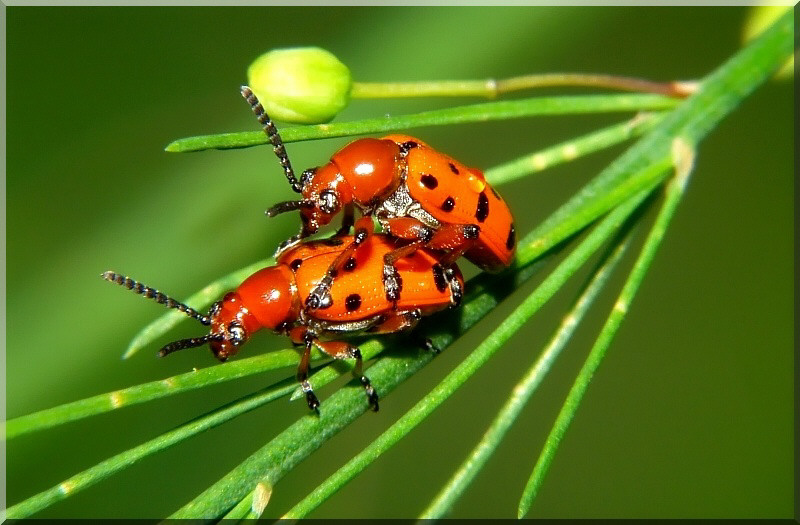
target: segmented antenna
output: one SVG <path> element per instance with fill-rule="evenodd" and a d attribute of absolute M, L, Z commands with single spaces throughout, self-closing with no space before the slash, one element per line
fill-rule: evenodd
<path fill-rule="evenodd" d="M 293 170 L 281 138 L 276 128 L 260 102 L 251 89 L 247 86 L 241 86 L 241 93 L 251 107 L 252 110 L 262 127 L 270 142 L 273 146 L 273 150 L 278 159 L 293 190 L 297 193 L 301 193 L 302 186 L 296 177 Z"/>
<path fill-rule="evenodd" d="M 201 337 L 189 338 L 176 341 L 168 344 L 161 348 L 158 354 L 159 357 L 163 357 L 176 351 L 188 348 L 192 348 L 202 346 L 208 342 L 213 341 L 220 341 L 224 339 L 224 335 L 220 334 L 213 335 L 209 334 Z"/>
<path fill-rule="evenodd" d="M 143 295 L 146 298 L 152 299 L 168 308 L 174 308 L 184 313 L 188 316 L 207 326 L 211 324 L 210 317 L 202 314 L 190 307 L 173 299 L 162 293 L 124 275 L 115 273 L 111 271 L 106 271 L 101 275 L 103 279 L 120 285 L 127 288 L 135 293 Z"/>

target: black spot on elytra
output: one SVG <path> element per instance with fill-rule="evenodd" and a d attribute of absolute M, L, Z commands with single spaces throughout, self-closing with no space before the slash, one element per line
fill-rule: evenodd
<path fill-rule="evenodd" d="M 439 263 L 432 265 L 432 271 L 435 284 L 439 292 L 444 292 L 447 287 L 447 280 L 446 280 L 443 267 Z"/>
<path fill-rule="evenodd" d="M 452 163 L 448 163 L 450 169 L 453 173 L 458 175 L 460 173 L 456 166 L 451 162 Z"/>
<path fill-rule="evenodd" d="M 361 298 L 359 294 L 349 294 L 345 300 L 345 306 L 348 311 L 353 311 L 359 308 L 361 304 Z"/>
<path fill-rule="evenodd" d="M 292 270 L 295 271 L 302 265 L 303 261 L 303 260 L 298 258 L 298 259 L 293 260 L 289 265 Z"/>
<path fill-rule="evenodd" d="M 351 271 L 355 269 L 356 267 L 356 259 L 353 257 L 349 257 L 345 263 L 344 263 L 343 267 L 345 271 Z"/>
<path fill-rule="evenodd" d="M 480 222 L 484 222 L 488 216 L 489 212 L 489 202 L 485 192 L 481 192 L 478 199 L 478 203 L 475 214 L 476 219 Z"/>
<path fill-rule="evenodd" d="M 507 239 L 506 246 L 508 250 L 512 250 L 515 245 L 516 239 L 515 228 L 516 227 L 512 224 L 510 228 L 509 234 Z"/>
<path fill-rule="evenodd" d="M 451 196 L 450 196 L 441 204 L 441 209 L 446 212 L 450 212 L 454 209 L 455 203 L 455 199 Z"/>
<path fill-rule="evenodd" d="M 421 181 L 424 186 L 429 189 L 435 189 L 438 185 L 438 181 L 434 175 L 428 174 L 422 174 Z"/>

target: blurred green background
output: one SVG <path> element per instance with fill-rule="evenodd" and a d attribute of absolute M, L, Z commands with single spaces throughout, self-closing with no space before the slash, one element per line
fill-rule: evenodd
<path fill-rule="evenodd" d="M 119 358 L 132 335 L 163 310 L 99 279 L 106 269 L 124 272 L 181 299 L 220 276 L 266 256 L 297 227 L 294 213 L 267 221 L 262 210 L 291 193 L 270 150 L 263 148 L 183 154 L 166 154 L 162 148 L 173 139 L 198 134 L 258 129 L 238 90 L 249 62 L 274 47 L 317 45 L 332 51 L 351 68 L 355 81 L 497 78 L 535 72 L 600 72 L 663 80 L 700 78 L 739 49 L 745 8 L 336 8 L 81 8 L 7 7 L 7 416 L 14 417 L 58 404 L 216 364 L 206 349 L 155 359 L 156 346 L 124 362 Z M 789 517 L 793 500 L 793 139 L 791 82 L 773 82 L 762 87 L 702 143 L 691 185 L 652 267 L 565 438 L 529 517 Z M 539 353 L 579 287 L 583 274 L 566 287 L 474 378 L 425 423 L 320 508 L 313 517 L 415 517 L 477 442 L 514 384 Z M 152 457 L 38 515 L 42 517 L 164 517 L 195 496 L 306 411 L 304 404 L 278 401 Z M 7 443 L 7 499 L 12 505 L 94 464 L 288 374 L 289 370 L 221 385 L 20 437 Z M 523 413 L 498 452 L 453 510 L 451 517 L 514 517 L 520 494 L 558 410 L 619 289 L 620 277 L 603 297 Z M 379 414 L 366 414 L 279 482 L 265 516 L 278 516 L 408 410 L 517 304 L 528 285 L 383 402 Z M 584 117 L 554 117 L 408 130 L 469 165 L 485 168 L 625 118 L 622 114 Z M 500 188 L 516 215 L 518 233 L 527 233 L 623 150 L 616 148 Z M 337 120 L 357 119 L 480 101 L 460 100 L 355 101 Z M 297 169 L 322 164 L 347 139 L 290 144 L 288 150 Z M 248 355 L 286 347 L 286 339 L 264 334 L 245 348 Z M 198 334 L 189 322 L 161 342 Z M 318 391 L 323 402 L 337 386 Z M 581 93 L 572 88 L 546 93 Z"/>

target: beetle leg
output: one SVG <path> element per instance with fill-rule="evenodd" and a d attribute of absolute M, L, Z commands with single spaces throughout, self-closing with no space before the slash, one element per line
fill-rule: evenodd
<path fill-rule="evenodd" d="M 311 292 L 306 299 L 305 306 L 305 310 L 313 310 L 327 307 L 331 301 L 330 290 L 334 279 L 338 273 L 338 269 L 350 258 L 352 254 L 362 243 L 366 241 L 373 232 L 374 226 L 371 217 L 361 217 L 355 222 L 354 240 L 345 248 L 340 253 L 329 267 L 323 277 Z"/>
<path fill-rule="evenodd" d="M 473 224 L 443 224 L 436 232 L 427 247 L 437 250 L 443 250 L 447 252 L 439 261 L 445 268 L 450 266 L 476 243 L 480 232 L 480 226 Z"/>
<path fill-rule="evenodd" d="M 306 223 L 304 222 L 299 232 L 296 234 L 285 240 L 280 243 L 274 254 L 274 258 L 278 259 L 283 253 L 296 246 L 305 238 L 317 232 L 308 227 Z M 301 215 L 301 219 L 305 216 Z"/>
<path fill-rule="evenodd" d="M 376 333 L 381 334 L 392 333 L 410 329 L 414 327 L 419 322 L 422 317 L 421 311 L 418 309 L 403 311 L 396 311 L 383 317 L 380 323 L 369 329 L 369 333 Z"/>
<path fill-rule="evenodd" d="M 395 304 L 399 300 L 402 289 L 402 279 L 395 267 L 396 261 L 415 252 L 420 248 L 428 244 L 435 234 L 434 230 L 416 219 L 408 217 L 400 217 L 386 220 L 387 232 L 396 237 L 412 240 L 411 242 L 388 253 L 384 256 L 383 281 L 387 300 Z"/>
<path fill-rule="evenodd" d="M 428 351 L 435 355 L 440 354 L 442 350 L 434 344 L 430 338 L 425 337 L 421 339 L 420 343 L 423 348 Z"/>
<path fill-rule="evenodd" d="M 399 298 L 402 287 L 402 281 L 394 265 L 397 260 L 413 253 L 420 248 L 425 247 L 446 252 L 440 260 L 441 265 L 445 271 L 445 276 L 451 288 L 452 302 L 456 305 L 460 303 L 463 291 L 459 282 L 454 277 L 454 271 L 452 267 L 457 259 L 473 246 L 477 239 L 480 232 L 480 227 L 473 224 L 442 224 L 435 230 L 425 225 L 416 219 L 405 217 L 387 220 L 388 229 L 392 235 L 406 239 L 413 239 L 412 242 L 389 253 L 384 256 L 383 280 L 388 301 L 396 302 Z"/>
<path fill-rule="evenodd" d="M 310 353 L 314 338 L 306 331 L 303 335 L 305 345 L 297 371 L 297 379 L 300 383 L 302 389 L 305 394 L 307 403 L 311 410 L 317 411 L 320 403 L 314 392 L 308 379 L 310 364 Z"/>
<path fill-rule="evenodd" d="M 422 318 L 422 312 L 418 309 L 396 312 L 391 315 L 382 319 L 381 323 L 369 329 L 369 333 L 392 333 L 412 329 Z M 414 331 L 411 335 L 412 340 L 420 345 L 419 346 L 433 354 L 438 354 L 442 351 L 434 344 L 430 338 L 421 336 Z"/>
<path fill-rule="evenodd" d="M 367 377 L 363 373 L 363 359 L 360 350 L 356 347 L 344 342 L 332 341 L 326 341 L 324 342 L 314 338 L 313 342 L 321 351 L 335 359 L 355 359 L 356 362 L 352 372 L 364 388 L 370 405 L 373 411 L 378 411 L 379 407 L 377 393 Z"/>
<path fill-rule="evenodd" d="M 335 235 L 337 237 L 345 236 L 349 234 L 350 228 L 353 227 L 355 219 L 354 216 L 354 207 L 351 202 L 344 207 L 342 223 L 340 227 L 337 231 Z"/>
<path fill-rule="evenodd" d="M 456 276 L 455 266 L 452 264 L 444 268 L 444 274 L 449 286 L 451 294 L 451 304 L 456 307 L 460 305 L 463 297 L 463 286 Z"/>
<path fill-rule="evenodd" d="M 395 266 L 396 261 L 415 252 L 421 247 L 425 245 L 426 241 L 422 240 L 418 240 L 396 249 L 384 255 L 383 262 L 383 282 L 387 300 L 395 304 L 399 300 L 403 285 L 402 278 Z"/>

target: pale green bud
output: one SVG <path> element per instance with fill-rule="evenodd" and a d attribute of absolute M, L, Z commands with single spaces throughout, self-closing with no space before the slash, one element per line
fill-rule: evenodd
<path fill-rule="evenodd" d="M 351 77 L 349 69 L 328 51 L 315 47 L 304 47 L 272 50 L 258 57 L 248 68 L 248 84 L 260 100 L 269 115 L 276 120 L 299 123 L 322 123 L 330 120 L 348 104 L 351 86 Z"/>

